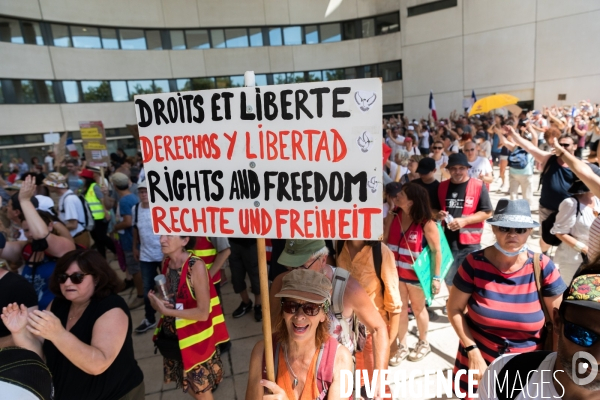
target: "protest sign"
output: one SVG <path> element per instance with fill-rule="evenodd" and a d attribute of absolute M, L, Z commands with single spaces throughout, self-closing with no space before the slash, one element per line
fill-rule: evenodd
<path fill-rule="evenodd" d="M 103 125 L 101 121 L 91 121 L 87 122 L 79 122 L 83 148 L 88 166 L 99 167 L 108 167 L 109 159 L 107 148 L 106 137 Z"/>
<path fill-rule="evenodd" d="M 153 229 L 156 234 L 192 233 L 196 235 L 246 237 L 356 239 L 376 240 L 382 236 L 382 173 L 381 152 L 382 146 L 381 123 L 382 113 L 381 80 L 366 79 L 142 95 L 134 96 L 141 146 L 148 183 Z"/>

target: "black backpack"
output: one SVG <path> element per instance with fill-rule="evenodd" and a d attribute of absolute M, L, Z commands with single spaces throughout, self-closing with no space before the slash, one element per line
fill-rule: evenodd
<path fill-rule="evenodd" d="M 540 229 L 542 238 L 544 242 L 552 246 L 557 246 L 563 242 L 553 234 L 552 235 L 551 230 L 555 224 L 556 218 L 558 211 L 554 211 L 549 215 L 547 219 L 542 222 Z M 578 198 L 576 196 L 572 197 L 577 201 L 576 215 L 575 213 L 576 218 L 581 214 L 580 207 L 580 203 Z"/>

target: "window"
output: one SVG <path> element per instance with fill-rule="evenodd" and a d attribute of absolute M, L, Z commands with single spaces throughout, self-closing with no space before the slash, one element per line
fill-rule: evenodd
<path fill-rule="evenodd" d="M 217 89 L 221 89 L 233 87 L 232 86 L 230 77 L 217 77 L 216 80 L 216 85 Z"/>
<path fill-rule="evenodd" d="M 21 33 L 21 29 L 18 20 L 11 19 L 0 17 L 0 41 L 7 42 L 18 43 L 23 44 L 24 42 L 23 36 Z"/>
<path fill-rule="evenodd" d="M 250 28 L 249 31 L 250 40 L 250 44 L 252 47 L 256 47 L 263 46 L 262 28 Z"/>
<path fill-rule="evenodd" d="M 377 77 L 377 65 L 368 65 L 363 67 L 364 69 L 364 78 L 368 78 Z"/>
<path fill-rule="evenodd" d="M 244 27 L 240 29 L 225 29 L 226 45 L 229 48 L 248 47 L 248 40 L 247 31 Z"/>
<path fill-rule="evenodd" d="M 124 81 L 111 81 L 110 84 L 112 96 L 112 100 L 115 102 L 128 101 L 129 97 L 127 87 L 127 83 Z"/>
<path fill-rule="evenodd" d="M 29 80 L 13 80 L 13 85 L 15 93 L 17 103 L 21 103 L 28 104 L 36 103 L 35 94 L 33 85 L 33 81 Z"/>
<path fill-rule="evenodd" d="M 44 45 L 44 42 L 39 23 L 35 22 L 27 21 L 23 21 L 21 25 L 23 33 L 24 41 L 27 45 L 28 44 Z"/>
<path fill-rule="evenodd" d="M 357 22 L 353 21 L 342 22 L 343 36 L 343 40 L 349 40 L 357 38 L 356 31 L 356 23 Z"/>
<path fill-rule="evenodd" d="M 146 31 L 146 37 L 147 49 L 150 50 L 161 50 L 163 49 L 161 36 L 161 32 L 157 30 L 148 30 L 150 31 Z"/>
<path fill-rule="evenodd" d="M 321 42 L 324 43 L 341 41 L 341 32 L 339 23 L 335 23 L 333 24 L 326 24 L 320 26 L 320 34 Z"/>
<path fill-rule="evenodd" d="M 380 16 L 375 18 L 375 34 L 378 35 L 396 32 L 400 30 L 399 19 L 399 13 L 387 14 L 389 15 Z"/>
<path fill-rule="evenodd" d="M 144 30 L 120 29 L 121 47 L 122 49 L 143 50 L 147 48 L 144 34 Z"/>
<path fill-rule="evenodd" d="M 110 85 L 108 81 L 81 81 L 81 85 L 83 96 L 84 102 L 106 102 L 111 101 Z"/>
<path fill-rule="evenodd" d="M 357 75 L 356 68 L 352 67 L 353 68 L 345 68 L 344 73 L 344 79 L 356 79 L 357 77 Z"/>
<path fill-rule="evenodd" d="M 170 92 L 169 81 L 167 80 L 155 80 L 153 84 L 153 93 L 166 93 Z"/>
<path fill-rule="evenodd" d="M 310 71 L 308 74 L 308 81 L 311 82 L 318 82 L 323 80 L 322 77 L 322 72 L 320 71 Z"/>
<path fill-rule="evenodd" d="M 282 43 L 282 39 L 281 28 L 269 28 L 269 36 L 270 46 L 280 46 L 284 43 Z"/>
<path fill-rule="evenodd" d="M 186 45 L 185 41 L 184 32 L 181 30 L 171 30 L 170 33 L 171 45 L 171 49 L 176 50 L 182 50 L 186 49 Z"/>
<path fill-rule="evenodd" d="M 343 80 L 344 78 L 344 70 L 342 69 L 335 69 L 333 70 L 324 70 L 323 73 L 323 80 L 326 81 Z"/>
<path fill-rule="evenodd" d="M 401 79 L 401 69 L 400 62 L 395 61 L 393 62 L 383 63 L 378 66 L 379 71 L 379 75 L 384 82 L 392 81 Z"/>
<path fill-rule="evenodd" d="M 362 22 L 362 37 L 364 38 L 371 37 L 375 35 L 375 22 L 373 18 L 367 18 L 369 19 L 364 19 L 360 22 Z"/>
<path fill-rule="evenodd" d="M 214 48 L 224 48 L 226 47 L 225 42 L 225 38 L 224 31 L 221 29 L 213 29 L 209 32 L 211 32 L 212 46 Z"/>
<path fill-rule="evenodd" d="M 93 49 L 101 48 L 101 43 L 99 35 L 98 28 L 93 27 L 71 26 L 71 32 L 73 43 L 73 47 L 80 48 L 95 48 Z"/>
<path fill-rule="evenodd" d="M 69 33 L 69 29 L 68 26 L 64 25 L 51 24 L 51 28 L 53 39 L 54 46 L 61 47 L 71 47 L 71 41 Z"/>
<path fill-rule="evenodd" d="M 318 28 L 316 25 L 308 25 L 310 26 L 305 26 L 305 43 L 308 44 L 314 44 L 319 43 Z"/>
<path fill-rule="evenodd" d="M 127 81 L 129 92 L 130 101 L 133 100 L 133 96 L 139 94 L 149 94 L 154 93 L 153 86 L 153 80 L 137 80 L 135 81 Z"/>
<path fill-rule="evenodd" d="M 215 79 L 213 78 L 196 78 L 191 80 L 191 86 L 192 90 L 196 90 L 213 89 L 215 88 Z"/>
<path fill-rule="evenodd" d="M 2 88 L 2 82 L 0 79 L 0 104 L 6 103 L 5 102 L 5 100 Z"/>
<path fill-rule="evenodd" d="M 66 103 L 76 103 L 80 101 L 80 98 L 78 85 L 77 81 L 63 81 L 63 90 L 65 98 Z"/>
<path fill-rule="evenodd" d="M 287 73 L 286 80 L 287 83 L 298 83 L 303 82 L 305 81 L 303 72 L 294 72 L 290 73 Z"/>
<path fill-rule="evenodd" d="M 238 76 L 231 76 L 230 79 L 231 83 L 231 87 L 243 87 L 244 85 L 244 76 L 242 75 Z M 258 86 L 256 79 L 255 80 L 255 84 Z M 255 78 L 257 77 L 256 75 Z"/>
<path fill-rule="evenodd" d="M 44 81 L 39 79 L 38 81 L 34 81 L 36 88 L 37 95 L 40 103 L 56 103 L 53 86 L 53 82 L 49 80 Z"/>
<path fill-rule="evenodd" d="M 177 90 L 180 91 L 187 91 L 191 90 L 191 84 L 190 79 L 177 79 L 176 82 Z"/>
<path fill-rule="evenodd" d="M 291 26 L 283 28 L 283 33 L 285 45 L 302 45 L 302 28 L 299 26 Z"/>
<path fill-rule="evenodd" d="M 266 86 L 268 83 L 266 74 L 258 74 L 260 75 L 255 75 L 255 82 L 256 86 Z"/>
<path fill-rule="evenodd" d="M 119 49 L 119 43 L 117 34 L 116 29 L 105 28 L 101 28 L 100 30 L 102 45 L 103 49 Z"/>
<path fill-rule="evenodd" d="M 286 82 L 286 74 L 284 73 L 274 73 L 273 76 L 273 83 L 276 84 L 285 84 Z"/>
<path fill-rule="evenodd" d="M 210 48 L 210 42 L 209 37 L 208 30 L 188 30 L 184 33 L 186 34 L 187 46 L 188 49 L 206 49 Z"/>
<path fill-rule="evenodd" d="M 457 0 L 441 0 L 427 3 L 407 8 L 407 16 L 410 17 L 441 10 L 449 8 L 456 7 L 457 5 Z"/>

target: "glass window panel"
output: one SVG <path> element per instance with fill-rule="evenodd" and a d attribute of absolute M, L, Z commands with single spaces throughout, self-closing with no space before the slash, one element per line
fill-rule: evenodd
<path fill-rule="evenodd" d="M 101 48 L 101 44 L 99 36 L 98 28 L 92 27 L 75 26 L 71 26 L 71 33 L 73 42 L 73 46 L 77 48 Z"/>
<path fill-rule="evenodd" d="M 129 98 L 126 81 L 111 81 L 110 84 L 112 96 L 112 100 L 115 102 L 128 101 Z"/>
<path fill-rule="evenodd" d="M 267 79 L 267 75 L 265 74 L 258 74 L 260 75 L 255 75 L 255 82 L 256 86 L 265 86 L 268 84 Z"/>
<path fill-rule="evenodd" d="M 284 27 L 283 30 L 284 39 L 285 45 L 302 45 L 302 28 L 299 26 L 291 26 L 289 27 Z"/>
<path fill-rule="evenodd" d="M 214 48 L 225 48 L 225 38 L 224 31 L 221 29 L 213 29 L 209 32 L 211 32 L 212 46 Z"/>
<path fill-rule="evenodd" d="M 344 40 L 348 40 L 355 39 L 356 37 L 356 24 L 354 20 L 353 21 L 349 21 L 342 23 L 342 27 L 344 36 Z"/>
<path fill-rule="evenodd" d="M 217 77 L 216 80 L 216 87 L 219 89 L 230 88 L 231 86 L 231 81 L 230 77 Z"/>
<path fill-rule="evenodd" d="M 177 90 L 180 91 L 187 91 L 191 90 L 191 84 L 190 79 L 178 79 L 176 80 Z"/>
<path fill-rule="evenodd" d="M 55 99 L 53 86 L 53 82 L 49 80 L 43 81 L 44 80 L 39 80 L 35 82 L 34 80 L 39 100 L 40 103 L 56 103 Z"/>
<path fill-rule="evenodd" d="M 35 92 L 34 93 L 33 81 L 29 80 L 13 80 L 13 84 L 17 103 L 22 103 L 29 104 L 36 103 Z"/>
<path fill-rule="evenodd" d="M 230 79 L 231 83 L 231 87 L 243 87 L 244 85 L 244 76 L 242 75 L 238 76 L 231 76 Z M 255 80 L 255 84 L 258 85 L 256 82 Z"/>
<path fill-rule="evenodd" d="M 302 72 L 294 72 L 290 73 L 287 73 L 286 80 L 287 83 L 297 83 L 304 82 L 304 73 Z"/>
<path fill-rule="evenodd" d="M 213 78 L 196 78 L 191 80 L 191 84 L 192 90 L 196 90 L 213 89 L 215 88 L 215 79 Z"/>
<path fill-rule="evenodd" d="M 170 92 L 169 81 L 167 80 L 155 80 L 154 83 L 153 89 L 153 93 L 166 93 Z"/>
<path fill-rule="evenodd" d="M 250 40 L 250 44 L 252 47 L 256 47 L 263 46 L 262 28 L 250 28 L 249 30 Z"/>
<path fill-rule="evenodd" d="M 188 30 L 184 33 L 186 34 L 187 46 L 188 49 L 206 49 L 210 48 L 210 42 L 209 37 L 208 30 Z"/>
<path fill-rule="evenodd" d="M 363 67 L 364 69 L 364 78 L 368 78 L 377 77 L 377 66 L 375 65 L 367 65 Z"/>
<path fill-rule="evenodd" d="M 379 64 L 378 68 L 379 72 L 379 76 L 382 78 L 383 82 L 392 81 L 401 79 L 401 70 L 399 62 L 395 61 L 396 62 L 391 62 Z"/>
<path fill-rule="evenodd" d="M 319 26 L 313 25 L 308 25 L 310 26 L 305 26 L 305 43 L 308 44 L 315 44 L 319 42 L 318 27 Z"/>
<path fill-rule="evenodd" d="M 51 28 L 53 39 L 54 46 L 63 47 L 71 47 L 71 41 L 69 33 L 68 26 L 64 25 L 51 24 Z"/>
<path fill-rule="evenodd" d="M 270 46 L 280 46 L 284 43 L 282 43 L 282 39 L 281 28 L 276 27 L 278 28 L 269 28 L 269 34 Z"/>
<path fill-rule="evenodd" d="M 171 48 L 174 50 L 182 50 L 186 49 L 186 47 L 184 33 L 182 30 L 171 30 L 170 33 L 171 44 Z"/>
<path fill-rule="evenodd" d="M 106 28 L 101 28 L 100 32 L 101 36 L 102 46 L 105 49 L 119 49 L 119 43 L 117 35 L 116 29 Z"/>
<path fill-rule="evenodd" d="M 81 85 L 83 96 L 84 102 L 108 102 L 112 99 L 110 91 L 110 85 L 108 81 L 81 81 Z"/>
<path fill-rule="evenodd" d="M 346 68 L 344 72 L 344 79 L 356 79 L 357 77 L 356 68 L 352 67 L 353 68 Z"/>
<path fill-rule="evenodd" d="M 21 25 L 22 27 L 24 42 L 28 44 L 44 45 L 44 42 L 39 23 L 30 21 L 23 21 Z"/>
<path fill-rule="evenodd" d="M 285 84 L 286 82 L 286 74 L 284 73 L 274 73 L 273 76 L 273 80 L 274 84 Z"/>
<path fill-rule="evenodd" d="M 157 30 L 148 30 L 150 31 L 146 31 L 146 35 L 147 49 L 150 50 L 161 50 L 163 49 L 161 36 L 161 32 Z"/>
<path fill-rule="evenodd" d="M 239 28 L 235 29 L 225 29 L 226 45 L 229 48 L 248 47 L 248 41 L 247 30 L 244 28 Z"/>
<path fill-rule="evenodd" d="M 4 95 L 3 93 L 2 86 L 2 82 L 0 79 L 0 104 L 6 103 L 5 102 Z"/>
<path fill-rule="evenodd" d="M 373 18 L 369 18 L 367 19 L 363 19 L 362 22 L 362 37 L 364 38 L 371 37 L 375 35 L 375 23 Z"/>
<path fill-rule="evenodd" d="M 344 70 L 342 69 L 335 69 L 331 70 L 323 70 L 323 80 L 326 81 L 343 80 L 344 78 Z"/>
<path fill-rule="evenodd" d="M 310 71 L 308 74 L 308 78 L 309 82 L 323 81 L 322 80 L 322 72 L 320 71 Z"/>
<path fill-rule="evenodd" d="M 378 35 L 390 33 L 399 31 L 399 14 L 397 13 L 390 14 L 381 16 L 375 18 L 375 34 Z"/>
<path fill-rule="evenodd" d="M 16 43 L 24 44 L 24 40 L 18 20 L 11 19 L 0 17 L 0 41 Z"/>
<path fill-rule="evenodd" d="M 133 100 L 133 96 L 137 94 L 149 94 L 154 93 L 153 88 L 153 80 L 137 80 L 135 81 L 127 81 L 129 92 L 130 100 Z"/>
<path fill-rule="evenodd" d="M 321 43 L 324 43 L 341 41 L 341 31 L 339 23 L 320 25 L 320 33 Z"/>
<path fill-rule="evenodd" d="M 64 81 L 62 82 L 63 86 L 63 90 L 65 97 L 65 101 L 68 103 L 76 103 L 80 101 L 79 92 L 77 81 Z"/>
<path fill-rule="evenodd" d="M 136 50 L 140 49 L 144 50 L 147 48 L 144 34 L 144 30 L 124 29 L 120 29 L 121 47 L 123 49 L 132 49 Z"/>

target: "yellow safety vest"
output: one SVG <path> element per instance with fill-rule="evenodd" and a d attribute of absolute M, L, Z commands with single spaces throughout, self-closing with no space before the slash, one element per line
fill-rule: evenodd
<path fill-rule="evenodd" d="M 100 220 L 104 219 L 105 215 L 104 208 L 101 202 L 95 194 L 94 189 L 97 183 L 92 183 L 88 189 L 85 196 L 85 200 L 88 204 L 94 220 Z"/>

